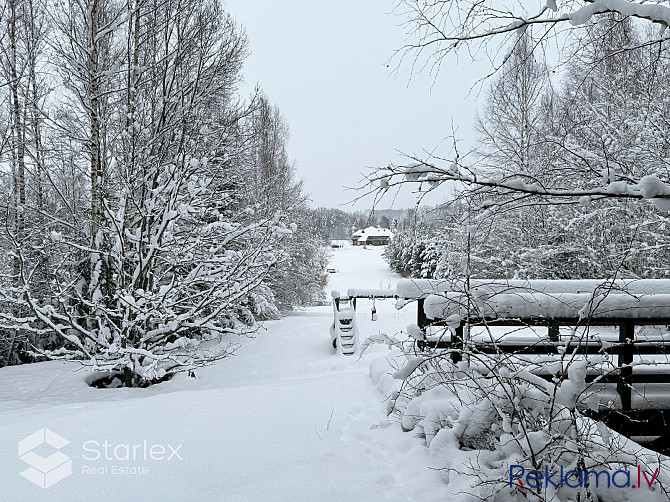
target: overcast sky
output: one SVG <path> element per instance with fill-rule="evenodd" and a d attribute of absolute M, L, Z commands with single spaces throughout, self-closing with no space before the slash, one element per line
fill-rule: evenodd
<path fill-rule="evenodd" d="M 436 81 L 427 73 L 413 76 L 409 63 L 402 64 L 397 76 L 391 70 L 398 65 L 394 59 L 387 68 L 388 59 L 403 45 L 406 37 L 401 18 L 391 13 L 394 0 L 227 0 L 229 10 L 247 32 L 252 53 L 245 65 L 245 89 L 247 93 L 259 82 L 270 100 L 280 108 L 291 130 L 289 154 L 295 161 L 298 175 L 303 179 L 314 206 L 339 207 L 344 210 L 369 208 L 373 200 L 368 199 L 353 206 L 345 204 L 356 196 L 355 192 L 345 190 L 344 186 L 358 186 L 367 167 L 404 162 L 398 151 L 412 154 L 435 149 L 450 134 L 452 118 L 464 140 L 470 138 L 477 97 L 467 95 L 474 81 L 483 74 L 484 65 L 477 67 L 462 59 L 458 65 L 452 60 L 443 65 Z M 417 198 L 408 191 L 397 198 L 392 207 L 411 207 Z M 429 202 L 439 202 L 450 195 L 444 190 Z M 392 202 L 390 198 L 379 205 L 380 209 L 390 208 Z M 448 153 L 447 145 L 443 144 L 439 151 Z"/>

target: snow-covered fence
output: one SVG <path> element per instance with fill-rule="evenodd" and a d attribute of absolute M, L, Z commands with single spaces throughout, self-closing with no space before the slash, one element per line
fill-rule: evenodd
<path fill-rule="evenodd" d="M 340 353 L 347 355 L 353 355 L 359 346 L 358 328 L 356 320 L 356 306 L 358 298 L 374 299 L 397 298 L 395 290 L 391 289 L 361 289 L 349 288 L 345 296 L 335 290 L 331 291 L 331 296 L 333 300 L 333 306 L 334 318 L 330 328 L 330 332 L 333 345 Z"/>
<path fill-rule="evenodd" d="M 410 326 L 407 331 L 415 338 L 420 349 L 431 347 L 449 349 L 453 361 L 458 362 L 464 353 L 475 351 L 482 354 L 490 354 L 547 357 L 547 365 L 536 374 L 550 380 L 561 376 L 563 365 L 551 365 L 551 356 L 591 357 L 616 356 L 616 364 L 591 365 L 584 381 L 598 392 L 617 389 L 611 404 L 603 410 L 596 406 L 591 415 L 603 418 L 610 427 L 627 435 L 664 435 L 670 420 L 670 387 L 666 386 L 660 395 L 665 399 L 648 399 L 648 385 L 670 384 L 670 369 L 667 358 L 660 358 L 670 352 L 670 280 L 620 280 L 538 281 L 472 280 L 468 283 L 458 281 L 406 280 L 398 283 L 396 290 L 401 308 L 408 301 L 418 301 L 417 326 Z M 546 335 L 529 334 L 521 328 L 547 327 Z M 498 326 L 517 326 L 511 334 L 500 335 Z"/>

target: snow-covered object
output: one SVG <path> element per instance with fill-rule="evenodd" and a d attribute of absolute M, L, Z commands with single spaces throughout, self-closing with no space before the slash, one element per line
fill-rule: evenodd
<path fill-rule="evenodd" d="M 461 280 L 454 281 L 444 280 L 420 279 L 416 280 L 400 280 L 395 288 L 399 298 L 414 299 L 424 298 L 431 295 L 453 292 L 461 293 L 467 291 L 474 297 L 503 294 L 544 293 L 548 294 L 567 293 L 581 294 L 601 290 L 610 294 L 628 294 L 637 295 L 670 294 L 670 280 L 664 279 L 649 279 L 641 280 L 621 279 L 617 280 L 593 279 L 567 280 L 516 280 L 494 279 L 471 279 L 468 284 Z"/>
<path fill-rule="evenodd" d="M 663 5 L 647 4 L 641 4 L 625 0 L 596 0 L 576 10 L 572 13 L 568 15 L 569 22 L 573 25 L 581 25 L 586 23 L 595 15 L 610 12 L 617 12 L 625 16 L 631 16 L 641 18 L 646 18 L 666 25 L 670 25 L 670 9 Z"/>
<path fill-rule="evenodd" d="M 348 298 L 340 298 L 339 306 L 335 301 L 333 305 L 334 318 L 330 328 L 331 339 L 335 343 L 338 353 L 346 355 L 353 355 L 360 346 L 359 339 L 359 333 L 356 318 L 356 313 L 353 307 L 353 302 L 350 302 Z"/>
<path fill-rule="evenodd" d="M 367 244 L 388 243 L 393 238 L 394 234 L 388 229 L 371 226 L 357 231 L 352 234 L 352 242 L 362 245 Z"/>
<path fill-rule="evenodd" d="M 422 340 L 423 338 L 423 334 L 419 326 L 415 324 L 409 324 L 406 329 L 408 334 L 413 338 L 417 340 Z"/>
<path fill-rule="evenodd" d="M 510 466 L 521 466 L 528 471 L 542 465 L 553 471 L 576 468 L 577 462 L 581 462 L 586 470 L 606 470 L 611 473 L 625 465 L 641 465 L 651 473 L 658 471 L 658 485 L 667 486 L 668 480 L 659 464 L 657 455 L 607 428 L 604 424 L 580 415 L 584 405 L 597 410 L 599 396 L 589 393 L 586 378 L 592 363 L 585 360 L 564 361 L 567 378 L 559 382 L 546 380 L 531 373 L 525 364 L 517 365 L 509 360 L 500 365 L 461 361 L 457 366 L 445 361 L 440 365 L 418 359 L 412 353 L 406 352 L 403 359 L 399 356 L 375 359 L 370 366 L 370 375 L 406 431 L 411 431 L 411 436 L 423 438 L 429 450 L 432 469 L 439 471 L 453 496 L 448 500 L 457 500 L 467 489 L 469 497 L 462 500 L 489 500 L 495 502 L 514 500 L 578 500 L 574 493 L 563 487 L 557 492 L 551 484 L 542 491 L 542 497 L 524 497 L 531 491 L 519 484 L 510 485 Z M 625 500 L 667 500 L 665 493 L 657 490 L 639 491 L 641 498 L 632 498 L 626 493 Z M 602 485 L 598 488 L 592 485 L 599 500 L 620 500 L 611 496 L 614 491 Z M 544 363 L 535 363 L 534 369 L 542 368 Z M 481 483 L 483 474 L 489 482 Z M 538 418 L 544 424 L 538 428 Z M 490 378 L 492 369 L 496 378 Z"/>
<path fill-rule="evenodd" d="M 665 183 L 655 176 L 651 175 L 641 178 L 638 184 L 638 188 L 645 199 L 651 199 L 655 207 L 661 211 L 670 212 L 670 185 Z"/>
<path fill-rule="evenodd" d="M 424 340 L 432 342 L 450 341 L 452 336 L 452 332 L 449 327 L 441 326 L 427 326 L 424 335 L 419 337 L 414 337 L 415 339 Z M 460 316 L 459 318 L 459 325 L 460 323 Z"/>
<path fill-rule="evenodd" d="M 468 307 L 472 316 L 491 318 L 526 318 L 533 317 L 556 318 L 651 318 L 670 318 L 670 294 L 645 295 L 636 297 L 631 295 L 614 294 L 594 297 L 591 293 L 558 293 L 554 294 L 542 293 L 527 293 L 497 294 L 489 296 L 469 297 L 460 293 L 447 293 L 443 295 L 432 295 L 427 297 L 424 304 L 424 312 L 429 319 L 442 319 L 456 314 L 464 318 L 468 317 Z"/>
<path fill-rule="evenodd" d="M 371 289 L 351 288 L 347 290 L 347 295 L 350 297 L 378 298 L 393 298 L 397 297 L 395 289 Z"/>
<path fill-rule="evenodd" d="M 409 280 L 402 280 L 397 283 L 396 288 L 397 297 L 409 299 L 416 299 L 425 297 L 431 294 L 438 294 L 453 290 L 453 282 L 446 280 L 416 279 Z"/>

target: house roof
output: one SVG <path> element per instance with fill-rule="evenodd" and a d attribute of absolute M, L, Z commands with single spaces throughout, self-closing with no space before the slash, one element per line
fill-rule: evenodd
<path fill-rule="evenodd" d="M 364 229 L 356 231 L 352 234 L 352 238 L 358 240 L 358 242 L 364 242 L 370 237 L 384 237 L 393 238 L 393 233 L 389 229 L 381 228 L 371 226 Z"/>

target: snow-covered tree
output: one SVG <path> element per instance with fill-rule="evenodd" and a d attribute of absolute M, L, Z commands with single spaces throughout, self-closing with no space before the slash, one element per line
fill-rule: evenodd
<path fill-rule="evenodd" d="M 460 262 L 457 273 L 462 275 L 463 331 L 458 364 L 442 353 L 406 353 L 406 366 L 385 376 L 403 381 L 393 388 L 388 377 L 384 384 L 405 429 L 425 438 L 435 464 L 442 468 L 446 481 L 462 488 L 462 493 L 480 500 L 606 500 L 608 496 L 592 486 L 566 493 L 544 486 L 533 490 L 510 483 L 510 465 L 525 463 L 536 468 L 566 463 L 581 473 L 597 467 L 613 470 L 622 465 L 660 465 L 660 461 L 630 443 L 626 451 L 605 424 L 589 418 L 599 407 L 600 396 L 584 382 L 587 369 L 606 375 L 609 355 L 584 358 L 576 357 L 577 351 L 559 351 L 552 381 L 537 377 L 534 366 L 539 360 L 505 352 L 482 354 L 472 342 L 469 319 L 484 317 L 476 305 L 479 292 L 470 289 L 470 278 L 483 277 L 602 278 L 605 295 L 609 293 L 608 276 L 657 277 L 668 273 L 667 218 L 670 207 L 670 180 L 660 111 L 666 107 L 667 78 L 659 78 L 668 60 L 667 26 L 670 22 L 670 9 L 665 2 L 614 0 L 542 2 L 526 6 L 518 2 L 457 0 L 449 2 L 406 0 L 398 2 L 412 40 L 401 54 L 427 58 L 438 70 L 448 55 L 463 50 L 491 55 L 498 72 L 479 129 L 488 136 L 485 145 L 465 154 L 455 146 L 451 158 L 413 157 L 407 165 L 382 167 L 370 174 L 368 189 L 380 195 L 398 184 L 415 183 L 432 191 L 448 181 L 460 191 L 451 206 L 460 209 Z M 516 114 L 532 94 L 514 96 L 514 86 L 499 96 L 500 82 L 523 83 L 524 72 L 506 73 L 514 48 L 502 62 L 495 57 L 501 42 L 516 46 L 524 38 L 535 52 L 549 40 L 558 44 L 563 81 L 554 80 L 555 92 L 547 92 L 548 85 L 538 88 L 536 104 L 529 108 L 533 115 Z M 587 340 L 590 315 L 577 314 L 586 324 L 583 334 L 573 329 L 571 339 Z M 527 225 L 523 213 L 542 214 L 546 226 Z M 496 347 L 500 336 L 483 327 L 483 338 Z M 667 497 L 667 478 L 660 482 L 661 499 Z M 509 95 L 512 101 L 491 111 L 491 103 L 504 102 Z M 422 334 L 416 325 L 407 329 Z M 450 326 L 452 337 L 460 333 Z M 646 30 L 650 20 L 655 30 Z"/>
<path fill-rule="evenodd" d="M 398 54 L 420 59 L 424 57 L 438 69 L 445 58 L 462 50 L 467 50 L 473 53 L 497 50 L 504 41 L 516 40 L 520 31 L 531 33 L 531 44 L 535 49 L 552 40 L 574 51 L 575 39 L 571 36 L 585 26 L 599 23 L 603 14 L 613 14 L 618 19 L 633 17 L 642 24 L 651 24 L 656 28 L 648 38 L 628 45 L 620 43 L 613 52 L 609 49 L 596 50 L 596 56 L 614 66 L 621 54 L 653 46 L 664 60 L 667 51 L 666 28 L 670 19 L 670 7 L 660 2 L 642 2 L 623 0 L 574 1 L 541 3 L 535 8 L 522 6 L 515 2 L 458 0 L 453 2 L 432 2 L 421 0 L 400 0 L 397 12 L 404 17 L 411 41 Z M 433 190 L 446 181 L 462 183 L 479 191 L 505 197 L 506 204 L 519 206 L 534 196 L 551 203 L 578 204 L 580 199 L 593 201 L 605 198 L 632 199 L 649 199 L 657 209 L 667 212 L 670 208 L 670 189 L 666 173 L 628 176 L 624 173 L 612 171 L 610 176 L 603 176 L 603 171 L 590 168 L 582 173 L 588 177 L 588 182 L 576 186 L 571 182 L 581 177 L 561 177 L 551 184 L 525 182 L 515 174 L 510 177 L 494 175 L 478 169 L 468 158 L 455 151 L 451 159 L 415 157 L 410 165 L 382 167 L 369 176 L 369 190 L 386 192 L 401 182 L 421 183 Z M 663 85 L 659 79 L 654 79 L 653 89 L 657 90 Z M 492 56 L 495 70 L 504 64 Z M 582 47 L 591 47 L 589 39 L 581 39 Z M 586 165 L 591 166 L 587 155 L 583 160 Z M 555 147 L 566 148 L 570 146 L 557 143 Z M 573 155 L 582 155 L 580 151 L 568 152 Z"/>
<path fill-rule="evenodd" d="M 259 106 L 259 99 L 243 100 L 238 91 L 243 62 L 248 52 L 245 34 L 217 0 L 160 1 L 68 0 L 50 16 L 51 28 L 42 55 L 31 60 L 53 78 L 43 86 L 29 70 L 17 76 L 19 99 L 6 102 L 21 105 L 21 127 L 14 129 L 13 149 L 2 152 L 16 166 L 18 146 L 24 145 L 26 185 L 39 188 L 19 199 L 18 176 L 2 180 L 7 211 L 32 223 L 29 240 L 17 225 L 7 226 L 2 243 L 10 259 L 2 262 L 0 326 L 6 345 L 0 346 L 2 362 L 18 362 L 27 355 L 82 358 L 89 367 L 122 373 L 125 386 L 144 385 L 225 356 L 237 345 L 237 334 L 255 332 L 259 305 L 276 312 L 279 303 L 269 277 L 290 257 L 288 239 L 298 233 L 289 204 L 268 205 L 256 194 L 302 199 L 286 158 L 276 165 L 275 178 L 265 178 L 253 194 L 248 191 L 253 172 L 263 167 L 247 155 L 250 147 L 275 130 L 250 130 L 251 118 Z M 30 51 L 17 43 L 23 67 L 29 69 Z M 33 0 L 14 4 L 24 10 L 42 5 Z M 23 15 L 20 34 L 30 30 L 30 16 Z M 306 225 L 304 240 L 309 245 L 318 242 Z M 317 268 L 305 289 L 313 294 Z M 292 277 L 294 287 L 299 288 L 304 277 Z M 285 175 L 288 185 L 276 186 L 280 175 Z M 11 44 L 2 47 L 5 55 L 13 56 Z M 29 341 L 29 346 L 14 344 L 16 337 Z M 14 116 L 14 107 L 7 107 L 8 116 Z"/>
<path fill-rule="evenodd" d="M 281 311 L 289 311 L 294 307 L 313 305 L 321 301 L 326 280 L 326 266 L 325 241 L 318 235 L 312 213 L 301 180 L 297 179 L 294 166 L 289 159 L 287 148 L 289 136 L 288 125 L 278 108 L 271 105 L 267 98 L 261 94 L 250 117 L 251 143 L 247 190 L 251 199 L 257 201 L 262 214 L 270 215 L 279 212 L 285 214 L 297 224 L 296 231 L 282 243 L 281 249 L 286 255 L 286 259 L 272 268 L 267 279 L 267 292 L 272 294 L 278 309 L 265 309 L 261 306 L 268 305 L 261 295 L 254 297 L 262 302 L 254 308 L 260 316 L 266 318 L 277 317 Z"/>

